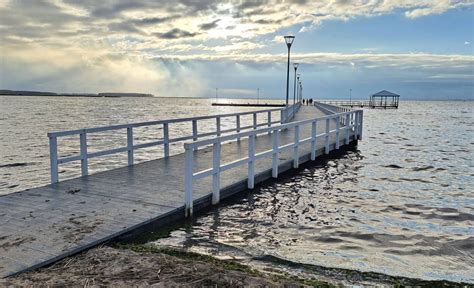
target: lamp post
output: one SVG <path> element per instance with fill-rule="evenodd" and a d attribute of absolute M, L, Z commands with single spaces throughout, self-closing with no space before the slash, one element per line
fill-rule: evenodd
<path fill-rule="evenodd" d="M 288 107 L 289 101 L 289 76 L 290 58 L 290 49 L 295 37 L 296 36 L 289 35 L 284 37 L 288 49 L 288 53 L 287 72 L 287 76 L 286 95 L 286 107 Z"/>
<path fill-rule="evenodd" d="M 297 81 L 295 82 L 298 83 L 297 97 L 296 97 L 299 103 L 300 101 L 300 83 L 299 78 L 300 80 L 300 74 L 298 74 L 300 73 L 296 74 Z"/>
<path fill-rule="evenodd" d="M 299 65 L 299 63 L 293 63 L 294 71 L 295 69 L 294 84 L 294 93 L 293 106 L 296 102 L 296 79 L 297 75 L 296 75 L 297 73 L 296 72 Z"/>

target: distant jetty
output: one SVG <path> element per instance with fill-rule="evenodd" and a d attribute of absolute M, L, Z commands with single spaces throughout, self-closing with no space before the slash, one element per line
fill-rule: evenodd
<path fill-rule="evenodd" d="M 62 97 L 60 96 L 67 97 L 154 97 L 154 94 L 136 93 L 117 93 L 113 92 L 97 93 L 58 93 L 52 92 L 34 91 L 12 90 L 0 90 L 0 95 L 9 96 L 55 96 Z"/>
<path fill-rule="evenodd" d="M 278 104 L 260 103 L 212 103 L 212 106 L 234 106 L 253 107 L 285 107 L 285 104 Z"/>

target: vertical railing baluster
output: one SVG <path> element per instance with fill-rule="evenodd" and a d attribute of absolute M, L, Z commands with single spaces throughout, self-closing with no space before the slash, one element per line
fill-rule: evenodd
<path fill-rule="evenodd" d="M 186 143 L 184 144 L 185 150 L 185 205 L 185 216 L 187 217 L 191 217 L 193 213 L 193 152 L 194 148 L 192 149 L 188 146 L 190 145 Z"/>
<path fill-rule="evenodd" d="M 330 125 L 330 120 L 328 117 L 326 120 L 326 126 L 325 143 L 325 154 L 329 154 L 330 149 L 329 148 Z"/>
<path fill-rule="evenodd" d="M 255 178 L 255 165 L 254 161 L 255 151 L 255 135 L 249 135 L 248 142 L 248 186 L 249 190 L 254 188 Z"/>
<path fill-rule="evenodd" d="M 257 113 L 253 113 L 253 128 L 254 130 L 257 129 Z"/>
<path fill-rule="evenodd" d="M 346 131 L 346 139 L 345 144 L 349 144 L 350 138 L 350 114 L 346 114 L 346 121 L 345 125 Z"/>
<path fill-rule="evenodd" d="M 128 161 L 128 165 L 130 166 L 134 164 L 134 157 L 133 138 L 133 130 L 132 126 L 128 126 L 130 127 L 127 127 L 127 143 Z"/>
<path fill-rule="evenodd" d="M 285 109 L 280 110 L 280 123 L 283 124 L 285 123 L 285 112 L 286 108 L 283 108 Z"/>
<path fill-rule="evenodd" d="M 359 135 L 359 140 L 362 140 L 363 123 L 363 110 L 360 110 L 360 116 L 359 114 L 360 120 Z"/>
<path fill-rule="evenodd" d="M 268 123 L 267 126 L 270 127 L 271 127 L 272 123 L 271 124 L 272 120 L 272 115 L 271 111 L 268 111 L 267 122 Z M 271 131 L 269 131 L 268 134 L 269 136 L 271 133 Z"/>
<path fill-rule="evenodd" d="M 85 129 L 80 135 L 80 146 L 81 164 L 81 168 L 82 176 L 84 176 L 88 175 L 88 164 L 87 139 L 87 135 Z"/>
<path fill-rule="evenodd" d="M 317 133 L 317 120 L 313 120 L 315 121 L 310 124 L 312 124 L 311 131 L 311 160 L 313 160 L 313 162 L 316 158 L 316 147 L 317 149 L 316 143 L 317 137 L 316 139 Z"/>
<path fill-rule="evenodd" d="M 336 140 L 335 149 L 339 149 L 340 145 L 340 139 L 339 141 L 340 133 L 340 119 L 341 119 L 340 115 L 337 116 L 336 127 Z"/>
<path fill-rule="evenodd" d="M 169 123 L 163 123 L 164 139 L 164 155 L 165 157 L 169 157 Z"/>
<path fill-rule="evenodd" d="M 294 128 L 294 138 L 293 164 L 293 168 L 298 168 L 299 166 L 299 148 L 300 132 L 299 125 L 296 125 Z"/>
<path fill-rule="evenodd" d="M 241 124 L 240 123 L 240 115 L 236 115 L 236 132 L 239 133 L 240 133 L 241 130 L 240 129 Z M 240 137 L 237 137 L 237 141 L 240 141 Z"/>
<path fill-rule="evenodd" d="M 216 117 L 216 134 L 218 137 L 221 136 L 221 123 L 220 119 L 221 121 L 220 117 Z"/>
<path fill-rule="evenodd" d="M 58 172 L 58 160 L 57 141 L 57 137 L 55 136 L 49 136 L 50 156 L 50 164 L 51 182 L 52 184 L 57 183 L 59 179 Z"/>
<path fill-rule="evenodd" d="M 192 129 L 193 137 L 193 141 L 197 141 L 198 139 L 198 129 L 197 120 L 195 119 L 193 120 L 192 121 Z M 198 148 L 194 148 L 192 149 L 196 149 Z"/>
<path fill-rule="evenodd" d="M 272 148 L 273 152 L 272 157 L 272 177 L 277 179 L 278 175 L 279 155 L 279 130 L 277 129 L 278 130 L 274 130 L 272 134 Z"/>
<path fill-rule="evenodd" d="M 212 185 L 213 189 L 212 196 L 212 204 L 215 205 L 219 203 L 220 199 L 220 167 L 221 149 L 221 145 L 220 140 L 217 140 L 217 142 L 213 144 L 213 164 Z"/>

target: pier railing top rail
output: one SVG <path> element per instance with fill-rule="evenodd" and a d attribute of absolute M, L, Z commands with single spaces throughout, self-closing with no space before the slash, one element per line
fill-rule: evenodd
<path fill-rule="evenodd" d="M 224 114 L 218 114 L 205 116 L 201 116 L 182 118 L 178 118 L 162 120 L 158 120 L 142 122 L 138 122 L 125 124 L 121 124 L 106 126 L 102 126 L 89 128 L 77 129 L 61 131 L 49 132 L 47 137 L 57 137 L 75 135 L 81 134 L 85 132 L 88 133 L 102 132 L 106 131 L 122 129 L 132 127 L 139 127 L 157 125 L 168 123 L 172 123 L 187 122 L 195 120 L 203 120 L 214 119 L 218 117 L 222 118 L 238 116 L 249 115 L 256 113 L 264 113 L 280 111 L 286 108 L 274 108 L 272 109 L 258 110 L 252 111 L 240 112 Z"/>

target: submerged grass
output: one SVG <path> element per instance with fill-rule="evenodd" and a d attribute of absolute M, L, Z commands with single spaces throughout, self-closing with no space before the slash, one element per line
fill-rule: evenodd
<path fill-rule="evenodd" d="M 272 274 L 264 273 L 249 266 L 234 261 L 218 259 L 212 256 L 191 252 L 180 249 L 168 247 L 148 245 L 144 244 L 117 243 L 112 245 L 113 248 L 130 250 L 139 253 L 160 253 L 179 258 L 187 260 L 206 262 L 206 263 L 220 267 L 229 270 L 242 272 L 255 277 L 259 277 L 268 278 L 274 281 L 293 282 L 299 283 L 303 286 L 326 288 L 340 287 L 328 282 L 315 279 L 307 279 L 298 277 L 287 273 L 277 274 Z"/>

